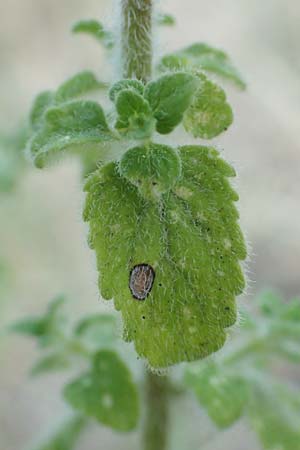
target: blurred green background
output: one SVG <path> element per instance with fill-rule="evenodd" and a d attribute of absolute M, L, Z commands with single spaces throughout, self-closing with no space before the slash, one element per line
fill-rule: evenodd
<path fill-rule="evenodd" d="M 239 174 L 237 182 L 240 198 L 241 220 L 250 244 L 251 256 L 248 266 L 249 288 L 239 302 L 251 305 L 252 296 L 262 288 L 271 286 L 281 291 L 286 299 L 300 293 L 299 267 L 300 259 L 300 216 L 299 209 L 300 187 L 300 145 L 299 141 L 300 99 L 300 3 L 293 0 L 232 0 L 208 2 L 197 0 L 161 0 L 157 6 L 177 18 L 177 27 L 154 30 L 155 48 L 158 55 L 196 41 L 203 41 L 226 50 L 248 81 L 247 93 L 236 92 L 231 86 L 225 86 L 235 113 L 235 122 L 228 132 L 216 140 L 217 147 L 224 150 L 224 156 L 235 165 Z M 0 326 L 28 314 L 41 313 L 49 299 L 60 293 L 65 293 L 71 304 L 70 309 L 74 315 L 110 307 L 99 303 L 94 256 L 86 244 L 86 228 L 81 219 L 83 196 L 78 162 L 69 160 L 47 171 L 29 168 L 21 174 L 13 192 L 0 194 Z M 107 0 L 1 0 L 0 33 L 0 134 L 10 135 L 23 124 L 34 96 L 41 90 L 54 88 L 66 78 L 83 69 L 92 69 L 103 79 L 118 78 L 117 68 L 111 69 L 99 44 L 85 37 L 72 36 L 69 30 L 75 21 L 82 18 L 98 18 L 115 27 L 117 23 L 110 18 L 118 3 Z M 67 409 L 60 397 L 61 375 L 52 375 L 30 380 L 27 373 L 37 354 L 34 344 L 19 337 L 8 337 L 0 340 L 0 450 L 22 450 L 36 438 Z M 207 449 L 255 450 L 260 448 L 255 436 L 241 423 L 215 436 L 213 426 L 193 401 L 187 399 L 178 411 L 174 407 L 174 450 L 195 450 L 204 447 L 199 443 L 208 440 Z M 121 435 L 99 426 L 84 435 L 84 449 L 133 449 L 137 441 L 137 434 Z M 297 383 L 297 373 L 288 373 Z M 179 438 L 184 431 L 187 438 Z"/>

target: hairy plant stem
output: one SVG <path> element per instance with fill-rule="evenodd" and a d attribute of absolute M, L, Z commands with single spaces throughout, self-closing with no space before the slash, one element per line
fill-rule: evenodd
<path fill-rule="evenodd" d="M 121 53 L 123 77 L 128 78 L 135 78 L 145 82 L 149 81 L 151 77 L 152 67 L 152 6 L 153 0 L 121 0 L 122 16 Z M 145 416 L 143 424 L 142 437 L 143 450 L 165 450 L 167 445 L 168 427 L 168 404 L 170 392 L 169 385 L 169 379 L 165 376 L 159 376 L 146 369 L 144 385 L 145 403 Z"/>
<path fill-rule="evenodd" d="M 146 412 L 144 420 L 143 435 L 143 450 L 164 450 L 167 448 L 168 426 L 168 407 L 170 391 L 169 386 L 169 379 L 165 376 L 159 376 L 149 371 L 147 371 L 145 375 L 145 396 Z"/>
<path fill-rule="evenodd" d="M 121 40 L 123 77 L 128 78 L 136 78 L 145 82 L 150 79 L 152 70 L 152 4 L 153 0 L 121 0 L 122 14 L 122 33 Z"/>

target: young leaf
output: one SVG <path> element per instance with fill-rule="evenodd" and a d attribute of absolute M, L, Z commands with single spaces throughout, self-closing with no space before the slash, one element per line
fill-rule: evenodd
<path fill-rule="evenodd" d="M 115 101 L 118 95 L 122 90 L 126 90 L 130 89 L 138 94 L 143 95 L 144 93 L 144 86 L 142 82 L 138 80 L 132 79 L 123 79 L 113 84 L 109 92 L 109 97 L 112 102 L 116 102 Z"/>
<path fill-rule="evenodd" d="M 216 425 L 221 428 L 226 428 L 230 426 L 241 417 L 248 402 L 249 387 L 244 379 L 237 374 L 232 373 L 230 374 L 226 373 L 226 368 L 222 366 L 219 367 L 212 363 L 202 366 L 187 367 L 185 374 L 185 384 L 193 390 L 199 402 Z"/>
<path fill-rule="evenodd" d="M 233 120 L 233 114 L 230 106 L 227 102 L 225 92 L 216 84 L 210 81 L 204 76 L 204 75 L 198 74 L 201 81 L 200 85 L 195 95 L 192 103 L 185 113 L 184 117 L 183 124 L 187 132 L 191 132 L 194 137 L 200 137 L 204 139 L 210 139 L 216 137 L 230 126 Z"/>
<path fill-rule="evenodd" d="M 245 283 L 239 260 L 246 258 L 246 248 L 241 231 L 237 223 L 238 213 L 234 205 L 238 197 L 226 178 L 234 175 L 234 171 L 212 147 L 186 146 L 179 149 L 183 173 L 171 190 L 162 196 L 159 202 L 145 201 L 136 187 L 119 174 L 117 164 L 111 163 L 102 167 L 89 178 L 85 187 L 87 194 L 84 217 L 90 226 L 89 244 L 96 252 L 100 281 L 99 285 L 102 296 L 107 299 L 113 298 L 116 309 L 122 311 L 125 340 L 134 341 L 138 354 L 147 359 L 151 367 L 164 367 L 183 361 L 190 361 L 204 357 L 222 347 L 226 338 L 225 328 L 231 326 L 236 320 L 235 296 L 243 291 Z M 147 170 L 142 167 L 141 175 Z"/>
<path fill-rule="evenodd" d="M 245 89 L 246 85 L 240 74 L 234 66 L 226 53 L 220 50 L 203 43 L 196 43 L 192 45 L 172 54 L 165 55 L 161 60 L 160 64 L 160 68 L 162 71 L 169 70 L 186 70 L 190 69 L 197 70 L 202 70 L 216 74 L 235 83 L 240 89 Z"/>
<path fill-rule="evenodd" d="M 161 194 L 170 190 L 177 181 L 181 173 L 181 162 L 178 154 L 175 150 L 168 146 L 164 145 L 150 143 L 150 144 L 129 149 L 123 156 L 119 164 L 120 173 L 139 189 L 140 193 L 147 199 L 151 200 L 159 199 Z"/>
<path fill-rule="evenodd" d="M 97 314 L 83 319 L 78 323 L 74 331 L 74 335 L 78 337 L 93 351 L 98 350 L 101 348 L 110 346 L 115 343 L 119 336 L 117 320 L 115 316 L 107 314 Z"/>
<path fill-rule="evenodd" d="M 170 133 L 182 120 L 183 114 L 190 105 L 194 94 L 198 86 L 198 79 L 193 75 L 183 72 L 176 72 L 178 73 L 168 74 L 148 83 L 145 89 L 145 97 L 148 101 L 153 111 L 154 116 L 157 121 L 156 128 L 159 133 L 164 134 Z"/>
<path fill-rule="evenodd" d="M 100 105 L 95 102 L 89 101 L 73 101 L 48 109 L 44 117 L 44 125 L 32 138 L 28 145 L 28 149 L 37 167 L 42 168 L 55 156 L 65 150 L 75 151 L 80 145 L 82 152 L 88 145 L 95 146 L 113 139 L 112 135 L 108 127 L 104 113 Z"/>
<path fill-rule="evenodd" d="M 116 99 L 116 109 L 118 113 L 118 119 L 115 126 L 119 131 L 121 133 L 131 138 L 145 138 L 151 136 L 155 126 L 155 123 L 149 103 L 138 93 L 130 89 L 123 89 L 118 95 Z"/>
<path fill-rule="evenodd" d="M 67 356 L 61 353 L 53 353 L 48 355 L 41 357 L 34 365 L 31 369 L 31 375 L 34 376 L 44 374 L 48 372 L 51 372 L 63 370 L 70 366 L 70 362 L 67 357 Z"/>
<path fill-rule="evenodd" d="M 30 114 L 30 124 L 33 130 L 35 131 L 39 129 L 42 125 L 43 124 L 44 114 L 49 107 L 54 104 L 54 93 L 50 91 L 44 91 L 37 95 L 32 106 Z"/>
<path fill-rule="evenodd" d="M 114 45 L 114 37 L 113 33 L 105 29 L 103 25 L 99 22 L 95 20 L 83 20 L 78 22 L 73 26 L 72 31 L 74 33 L 82 33 L 90 35 L 103 44 L 105 48 L 111 49 Z"/>
<path fill-rule="evenodd" d="M 116 353 L 108 351 L 100 351 L 94 357 L 92 370 L 82 375 L 64 388 L 64 396 L 68 403 L 75 409 L 88 416 L 95 418 L 100 422 L 117 430 L 124 431 L 129 431 L 135 427 L 137 422 L 139 413 L 138 396 L 137 389 L 127 368 L 117 355 Z"/>
<path fill-rule="evenodd" d="M 158 25 L 168 26 L 172 26 L 176 24 L 176 22 L 175 18 L 171 14 L 159 13 L 156 18 L 156 21 Z"/>
<path fill-rule="evenodd" d="M 74 415 L 64 421 L 57 430 L 44 441 L 34 447 L 34 450 L 73 450 L 75 447 L 78 439 L 80 435 L 87 423 L 87 420 L 83 417 Z"/>
<path fill-rule="evenodd" d="M 93 73 L 89 71 L 84 71 L 77 74 L 64 82 L 57 90 L 54 99 L 57 103 L 61 103 L 72 100 L 77 97 L 84 95 L 92 91 L 105 88 L 106 84 L 97 80 Z"/>

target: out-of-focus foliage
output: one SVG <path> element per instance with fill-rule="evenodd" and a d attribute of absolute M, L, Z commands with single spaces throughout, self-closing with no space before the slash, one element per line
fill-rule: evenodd
<path fill-rule="evenodd" d="M 24 149 L 26 138 L 26 130 L 24 127 L 20 127 L 16 132 L 9 135 L 0 132 L 0 194 L 9 192 L 13 190 L 17 183 L 19 178 L 26 167 L 27 164 L 24 153 Z"/>

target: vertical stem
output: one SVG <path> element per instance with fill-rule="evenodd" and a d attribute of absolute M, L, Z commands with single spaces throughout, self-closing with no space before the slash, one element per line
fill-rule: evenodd
<path fill-rule="evenodd" d="M 146 412 L 143 433 L 143 450 L 165 450 L 167 447 L 168 425 L 168 400 L 169 392 L 168 379 L 167 377 L 159 376 L 147 371 L 145 379 L 145 390 Z"/>
<path fill-rule="evenodd" d="M 126 78 L 136 78 L 145 82 L 149 80 L 151 76 L 152 68 L 152 0 L 121 0 L 122 10 L 122 60 L 123 76 Z"/>
<path fill-rule="evenodd" d="M 122 14 L 122 31 L 121 40 L 123 77 L 128 78 L 135 78 L 147 83 L 151 77 L 152 67 L 152 6 L 153 0 L 121 0 Z M 168 425 L 168 417 L 169 385 L 168 378 L 146 371 L 145 376 L 145 401 L 146 411 L 143 430 L 143 450 L 165 450 L 167 445 Z"/>

